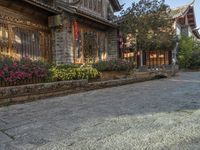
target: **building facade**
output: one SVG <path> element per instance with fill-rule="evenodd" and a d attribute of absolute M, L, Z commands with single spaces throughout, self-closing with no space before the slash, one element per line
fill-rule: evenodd
<path fill-rule="evenodd" d="M 114 12 L 119 11 L 121 8 L 118 0 L 20 0 L 16 1 L 8 0 L 0 0 L 0 7 L 1 11 L 0 16 L 0 54 L 10 55 L 14 57 L 29 57 L 33 59 L 42 59 L 59 64 L 79 63 L 84 64 L 82 63 L 95 62 L 101 60 L 117 58 L 118 56 L 118 30 L 116 24 L 113 23 Z"/>
<path fill-rule="evenodd" d="M 77 63 L 80 64 L 91 62 L 95 62 L 101 60 L 117 58 L 118 56 L 118 30 L 116 24 L 113 23 L 112 19 L 114 16 L 114 12 L 119 11 L 120 7 L 118 0 L 57 0 L 56 3 L 57 7 L 62 11 L 62 23 L 61 21 L 62 27 L 54 29 L 53 35 L 55 40 L 54 47 L 55 50 L 53 54 L 55 62 L 59 64 Z"/>

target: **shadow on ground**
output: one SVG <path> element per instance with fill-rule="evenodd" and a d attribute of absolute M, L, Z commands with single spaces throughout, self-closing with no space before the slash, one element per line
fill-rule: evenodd
<path fill-rule="evenodd" d="M 8 107 L 0 108 L 0 148 L 13 149 L 73 149 L 137 149 L 175 149 L 187 147 L 192 148 L 200 148 L 200 144 L 198 141 L 200 133 L 200 72 L 185 73 L 181 73 L 174 78 L 151 81 L 129 85 L 93 91 L 68 96 L 55 98 L 19 105 L 12 106 Z"/>

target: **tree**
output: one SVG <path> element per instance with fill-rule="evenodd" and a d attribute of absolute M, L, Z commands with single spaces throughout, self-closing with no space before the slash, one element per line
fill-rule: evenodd
<path fill-rule="evenodd" d="M 131 7 L 130 7 L 125 10 L 123 10 L 121 14 L 123 19 L 122 20 L 120 24 L 121 28 L 121 30 L 124 34 L 125 37 L 131 34 L 135 39 L 133 44 L 136 50 L 171 50 L 174 48 L 175 44 L 175 32 L 173 28 L 173 19 L 170 17 L 169 6 L 166 5 L 164 0 L 141 0 L 137 3 L 133 2 Z"/>

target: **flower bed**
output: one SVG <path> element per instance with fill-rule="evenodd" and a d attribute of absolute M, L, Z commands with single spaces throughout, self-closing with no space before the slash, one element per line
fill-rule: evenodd
<path fill-rule="evenodd" d="M 45 63 L 41 61 L 33 61 L 27 58 L 22 58 L 21 60 L 17 60 L 9 57 L 0 57 L 0 87 L 13 86 L 19 85 L 32 84 L 44 82 L 66 81 L 68 80 L 91 79 L 95 79 L 100 78 L 100 72 L 90 66 L 70 65 L 62 65 L 58 66 L 54 65 L 48 65 Z"/>
<path fill-rule="evenodd" d="M 74 80 L 87 79 L 90 81 L 108 80 L 112 79 L 121 78 L 125 75 L 127 76 L 127 74 L 130 70 L 134 68 L 134 64 L 125 60 L 119 60 L 101 61 L 97 63 L 92 66 L 82 65 L 58 65 L 60 66 L 52 65 L 48 65 L 45 63 L 41 61 L 34 61 L 28 58 L 22 58 L 21 60 L 17 60 L 9 57 L 0 57 L 0 87 L 13 86 L 19 85 L 32 84 L 44 82 L 48 82 L 63 81 Z M 110 72 L 114 72 L 114 73 L 110 75 L 109 71 Z M 104 72 L 105 73 L 108 72 L 105 76 Z M 102 72 L 104 73 L 99 73 Z"/>
<path fill-rule="evenodd" d="M 46 64 L 44 62 L 40 61 L 33 61 L 28 58 L 23 58 L 20 60 L 16 60 L 12 58 L 8 57 L 1 57 L 0 60 L 0 86 L 4 86 L 19 85 L 29 83 L 37 83 L 42 81 L 43 79 L 44 81 L 47 76 L 48 78 L 48 68 Z"/>

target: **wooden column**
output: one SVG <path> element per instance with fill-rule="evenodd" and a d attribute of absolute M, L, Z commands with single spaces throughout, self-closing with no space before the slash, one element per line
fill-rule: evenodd
<path fill-rule="evenodd" d="M 75 58 L 75 50 L 76 46 L 75 35 L 74 25 L 75 21 L 73 21 L 72 26 L 73 24 L 72 31 L 73 39 L 72 37 L 73 41 L 73 59 L 74 65 L 76 63 Z"/>
<path fill-rule="evenodd" d="M 83 48 L 84 44 L 84 28 L 81 28 L 81 52 L 82 50 L 81 56 L 82 62 L 80 63 L 84 63 L 84 46 Z"/>
<path fill-rule="evenodd" d="M 8 54 L 11 56 L 13 56 L 14 52 L 12 48 L 12 29 L 11 25 L 8 25 Z"/>

